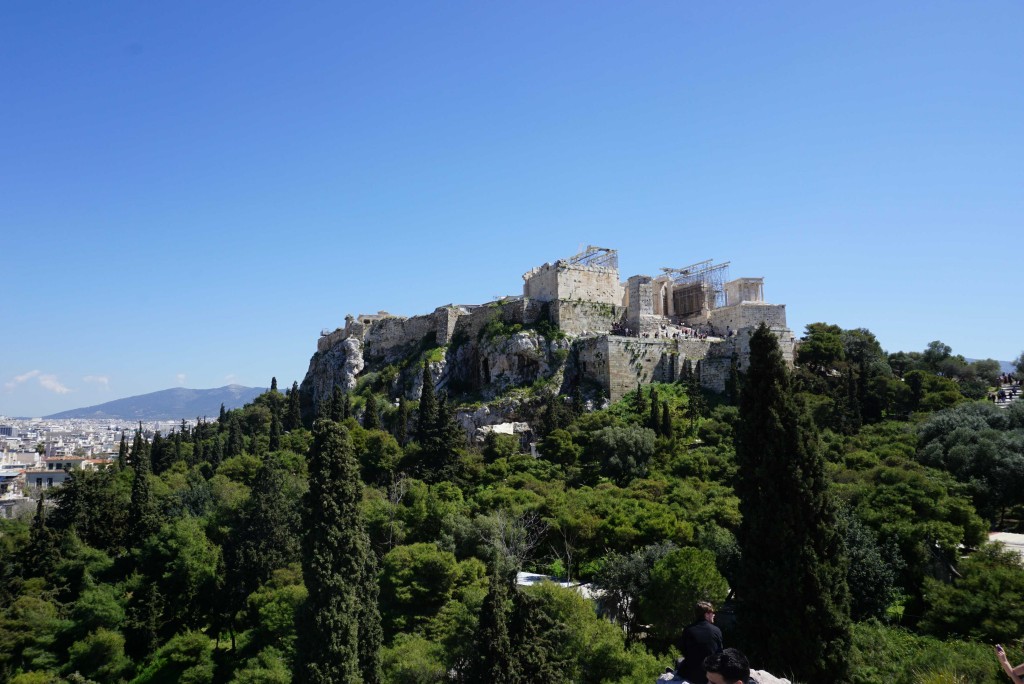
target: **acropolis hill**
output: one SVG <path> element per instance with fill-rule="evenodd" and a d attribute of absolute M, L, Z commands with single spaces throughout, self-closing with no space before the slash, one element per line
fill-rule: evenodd
<path fill-rule="evenodd" d="M 679 381 L 688 359 L 704 387 L 722 392 L 734 354 L 740 370 L 748 363 L 750 333 L 763 322 L 778 336 L 786 361 L 792 362 L 795 339 L 786 322 L 785 306 L 763 301 L 763 278 L 728 279 L 728 264 L 705 261 L 681 268 L 662 268 L 661 276 L 634 275 L 621 282 L 616 250 L 591 246 L 575 256 L 538 266 L 523 274 L 523 294 L 480 305 L 444 305 L 425 315 L 404 318 L 382 311 L 372 315 L 346 316 L 344 327 L 322 334 L 301 387 L 304 411 L 312 411 L 339 386 L 347 392 L 355 389 L 359 379 L 375 372 L 384 377 L 389 397 L 419 398 L 422 359 L 430 363 L 438 389 L 490 401 L 511 389 L 548 380 L 552 388 L 564 393 L 579 385 L 601 391 L 614 402 L 639 384 Z"/>

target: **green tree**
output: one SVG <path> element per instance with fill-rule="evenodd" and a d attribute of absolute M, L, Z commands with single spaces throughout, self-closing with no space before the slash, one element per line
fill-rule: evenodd
<path fill-rule="evenodd" d="M 41 492 L 37 503 L 36 512 L 33 518 L 30 530 L 29 545 L 27 549 L 27 566 L 33 574 L 43 576 L 47 575 L 52 571 L 60 556 L 60 551 L 58 547 L 59 539 L 58 535 L 47 522 L 47 513 L 45 499 L 45 492 Z"/>
<path fill-rule="evenodd" d="M 517 669 L 512 649 L 511 637 L 509 631 L 509 616 L 512 607 L 509 599 L 510 581 L 501 571 L 496 570 L 490 580 L 488 592 L 481 610 L 477 638 L 476 658 L 471 667 L 472 681 L 489 682 L 496 684 L 512 684 L 517 682 Z"/>
<path fill-rule="evenodd" d="M 404 395 L 400 395 L 398 409 L 394 419 L 393 435 L 397 441 L 399 445 L 404 447 L 408 439 L 409 417 L 409 409 L 405 399 Z"/>
<path fill-rule="evenodd" d="M 948 345 L 936 340 L 929 343 L 921 356 L 921 361 L 924 368 L 938 374 L 941 369 L 941 364 L 952 356 L 952 348 Z"/>
<path fill-rule="evenodd" d="M 669 404 L 666 400 L 662 405 L 661 425 L 660 434 L 671 439 L 674 437 L 674 431 Z"/>
<path fill-rule="evenodd" d="M 298 381 L 294 381 L 291 388 L 287 393 L 287 408 L 284 417 L 284 431 L 290 431 L 295 430 L 301 427 L 301 408 Z"/>
<path fill-rule="evenodd" d="M 996 544 L 989 544 L 959 562 L 959 576 L 947 583 L 931 578 L 925 578 L 925 594 L 928 604 L 927 611 L 920 625 L 921 630 L 943 638 L 955 637 L 968 638 L 992 642 L 1009 642 L 1017 639 L 1024 629 L 1024 572 L 1019 555 L 1014 551 L 1009 551 Z"/>
<path fill-rule="evenodd" d="M 236 568 L 242 595 L 246 596 L 269 579 L 274 571 L 299 560 L 299 539 L 301 527 L 301 517 L 294 486 L 290 484 L 279 458 L 266 456 L 254 476 L 250 497 L 243 506 L 233 545 L 236 551 L 230 564 Z"/>
<path fill-rule="evenodd" d="M 422 384 L 418 411 L 416 439 L 421 442 L 426 442 L 433 436 L 432 432 L 437 422 L 437 403 L 434 384 L 429 362 L 423 361 Z"/>
<path fill-rule="evenodd" d="M 724 601 L 729 591 L 728 584 L 717 569 L 715 555 L 712 551 L 687 547 L 671 551 L 658 561 L 651 571 L 650 582 L 641 602 L 641 610 L 645 620 L 653 626 L 654 636 L 666 645 L 679 635 L 681 625 L 686 625 L 692 620 L 693 608 L 697 601 L 703 600 L 718 604 Z"/>
<path fill-rule="evenodd" d="M 335 422 L 320 419 L 314 424 L 314 440 L 309 456 L 309 491 L 306 495 L 302 547 L 303 576 L 310 599 L 299 622 L 299 647 L 296 677 L 299 682 L 323 683 L 376 682 L 380 679 L 377 651 L 369 643 L 379 635 L 379 615 L 376 608 L 377 584 L 370 547 L 361 514 L 362 484 L 347 430 Z"/>
<path fill-rule="evenodd" d="M 393 548 L 382 560 L 380 587 L 382 621 L 387 633 L 393 635 L 398 632 L 412 631 L 434 616 L 450 598 L 459 574 L 457 561 L 452 553 L 438 549 L 435 543 L 418 543 Z"/>
<path fill-rule="evenodd" d="M 797 353 L 797 360 L 801 365 L 805 364 L 818 373 L 823 373 L 845 359 L 845 350 L 842 337 L 843 330 L 838 326 L 819 322 L 806 325 L 804 337 L 800 341 Z"/>
<path fill-rule="evenodd" d="M 90 679 L 102 682 L 118 682 L 132 670 L 131 660 L 124 654 L 125 638 L 118 632 L 101 628 L 70 646 L 68 662 L 66 669 L 68 673 L 76 672 Z"/>
<path fill-rule="evenodd" d="M 676 548 L 672 543 L 660 543 L 639 549 L 627 555 L 616 553 L 608 554 L 595 577 L 595 583 L 605 594 L 604 602 L 610 617 L 622 627 L 627 640 L 634 641 L 639 638 L 642 631 L 641 603 L 648 594 L 650 588 L 652 571 L 658 562 Z"/>
<path fill-rule="evenodd" d="M 276 411 L 272 414 L 268 448 L 272 451 L 278 451 L 281 447 L 282 423 Z"/>
<path fill-rule="evenodd" d="M 364 409 L 363 424 L 364 429 L 369 430 L 376 430 L 381 428 L 381 423 L 377 399 L 375 394 L 371 392 L 367 396 Z"/>
<path fill-rule="evenodd" d="M 634 397 L 634 409 L 638 416 L 643 417 L 647 413 L 648 407 L 647 400 L 640 382 L 638 380 L 636 391 Z"/>
<path fill-rule="evenodd" d="M 636 477 L 642 477 L 646 474 L 648 463 L 655 452 L 657 446 L 655 433 L 647 428 L 632 425 L 605 427 L 593 434 L 587 454 L 601 464 L 603 472 L 620 485 L 624 485 Z"/>
<path fill-rule="evenodd" d="M 740 419 L 736 433 L 736 461 L 739 468 L 736 484 L 742 518 L 738 536 L 744 559 L 737 575 L 736 590 L 741 602 L 741 625 L 751 655 L 775 670 L 793 672 L 799 678 L 812 681 L 836 681 L 845 678 L 850 642 L 849 597 L 846 582 L 846 557 L 816 435 L 809 420 L 798 412 L 788 372 L 775 335 L 762 323 L 750 338 L 750 360 L 740 404 Z"/>
<path fill-rule="evenodd" d="M 128 545 L 140 545 L 159 528 L 161 521 L 155 497 L 152 491 L 150 454 L 140 428 L 136 433 L 135 443 L 131 456 L 131 464 L 134 475 L 131 491 L 128 520 Z"/>
<path fill-rule="evenodd" d="M 128 446 L 125 432 L 123 430 L 120 441 L 117 462 L 118 468 L 122 469 L 126 467 L 128 462 Z"/>

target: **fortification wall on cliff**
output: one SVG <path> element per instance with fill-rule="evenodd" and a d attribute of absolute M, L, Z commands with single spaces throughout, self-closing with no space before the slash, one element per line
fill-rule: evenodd
<path fill-rule="evenodd" d="M 787 328 L 786 315 L 786 309 L 784 304 L 769 304 L 761 302 L 745 302 L 731 306 L 711 310 L 709 322 L 717 334 L 724 335 L 729 331 L 738 331 L 747 328 L 755 328 L 763 322 L 770 328 L 774 330 L 782 330 Z"/>

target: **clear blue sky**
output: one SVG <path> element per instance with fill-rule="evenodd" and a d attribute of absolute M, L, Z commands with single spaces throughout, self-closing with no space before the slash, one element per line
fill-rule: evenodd
<path fill-rule="evenodd" d="M 968 357 L 1010 360 L 1024 350 L 1020 264 L 1024 251 L 1024 8 L 1021 2 L 720 3 L 672 2 L 46 3 L 14 0 L 0 4 L 0 229 L 4 322 L 0 345 L 0 415 L 39 415 L 179 385 L 198 388 L 302 380 L 320 330 L 343 324 L 344 315 L 383 309 L 410 316 L 449 302 L 472 303 L 521 292 L 521 273 L 590 244 L 618 248 L 622 277 L 708 259 L 731 262 L 731 276 L 764 276 L 767 300 L 785 304 L 794 331 L 818 320 L 873 330 L 887 350 L 919 350 L 936 338 Z"/>

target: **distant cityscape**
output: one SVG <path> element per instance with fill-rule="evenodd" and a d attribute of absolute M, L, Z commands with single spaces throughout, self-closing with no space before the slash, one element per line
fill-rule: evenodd
<path fill-rule="evenodd" d="M 144 436 L 150 440 L 157 431 L 165 434 L 181 429 L 182 421 L 163 420 L 141 421 L 102 419 L 14 419 L 0 416 L 0 517 L 12 517 L 26 507 L 32 506 L 36 495 L 41 491 L 61 485 L 73 471 L 105 468 L 116 461 L 122 432 L 130 437 L 141 424 Z M 183 421 L 189 429 L 196 424 L 195 419 Z"/>

